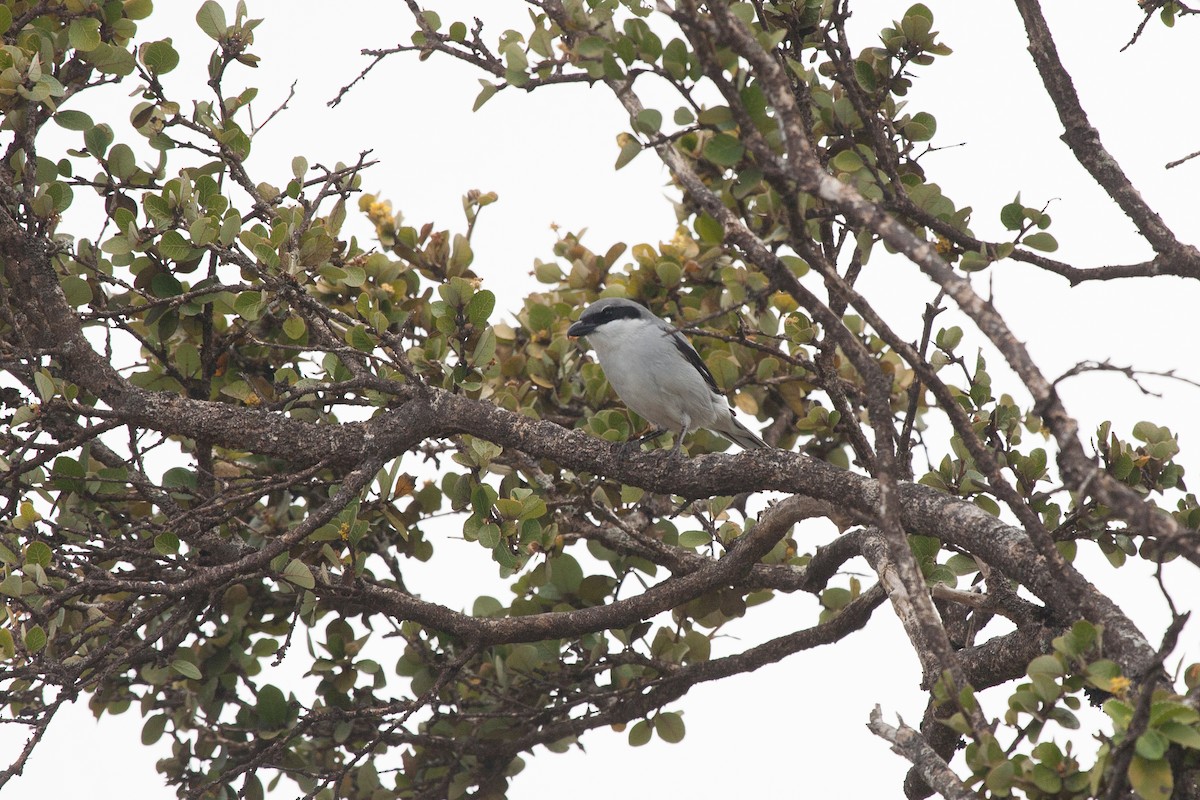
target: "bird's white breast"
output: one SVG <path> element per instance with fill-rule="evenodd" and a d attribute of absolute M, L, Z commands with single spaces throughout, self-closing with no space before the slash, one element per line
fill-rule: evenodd
<path fill-rule="evenodd" d="M 680 354 L 667 331 L 643 320 L 620 319 L 609 322 L 587 335 L 610 384 L 628 407 L 656 426 L 678 431 L 686 421 L 689 428 L 708 427 L 728 413 L 726 400 L 713 393 L 700 373 Z"/>

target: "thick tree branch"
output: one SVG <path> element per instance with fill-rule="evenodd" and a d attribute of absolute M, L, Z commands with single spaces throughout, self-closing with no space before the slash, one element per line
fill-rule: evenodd
<path fill-rule="evenodd" d="M 397 620 L 415 620 L 435 629 L 452 633 L 472 643 L 486 645 L 575 637 L 590 631 L 625 627 L 687 602 L 718 587 L 741 580 L 749 571 L 799 520 L 820 514 L 823 505 L 803 496 L 792 496 L 776 504 L 763 513 L 754 527 L 736 542 L 723 557 L 696 570 L 656 585 L 636 596 L 589 608 L 509 618 L 478 618 L 452 611 L 446 607 L 420 600 L 407 593 L 379 585 L 361 584 L 348 591 L 327 587 L 345 599 Z"/>
<path fill-rule="evenodd" d="M 1029 49 L 1047 92 L 1053 102 L 1065 130 L 1063 139 L 1079 162 L 1128 216 L 1157 253 L 1168 255 L 1183 249 L 1190 251 L 1190 260 L 1194 265 L 1200 257 L 1193 248 L 1181 245 L 1157 212 L 1150 207 L 1135 188 L 1117 161 L 1101 143 L 1099 133 L 1091 124 L 1082 106 L 1069 73 L 1061 60 L 1038 0 L 1014 0 L 1023 19 L 1029 40 Z"/>
<path fill-rule="evenodd" d="M 918 731 L 906 725 L 900 720 L 899 727 L 891 726 L 883 721 L 881 708 L 877 705 L 871 713 L 868 728 L 876 735 L 892 743 L 892 750 L 910 761 L 927 784 L 948 800 L 975 800 L 978 796 L 965 786 L 945 761 L 931 748 Z"/>

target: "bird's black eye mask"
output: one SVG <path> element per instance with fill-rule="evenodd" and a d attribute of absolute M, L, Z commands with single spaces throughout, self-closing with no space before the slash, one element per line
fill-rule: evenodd
<path fill-rule="evenodd" d="M 569 328 L 568 335 L 573 337 L 584 336 L 604 324 L 621 319 L 639 319 L 642 315 L 638 308 L 620 305 L 605 307 L 594 314 L 586 314 Z"/>
<path fill-rule="evenodd" d="M 641 313 L 639 309 L 627 306 L 610 306 L 602 310 L 587 322 L 594 327 L 613 321 L 621 319 L 637 319 L 641 317 Z"/>

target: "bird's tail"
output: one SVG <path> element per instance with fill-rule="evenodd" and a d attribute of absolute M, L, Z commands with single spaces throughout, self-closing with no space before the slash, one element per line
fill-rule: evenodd
<path fill-rule="evenodd" d="M 731 410 L 728 416 L 728 423 L 720 432 L 744 449 L 770 449 L 770 445 L 736 419 Z"/>

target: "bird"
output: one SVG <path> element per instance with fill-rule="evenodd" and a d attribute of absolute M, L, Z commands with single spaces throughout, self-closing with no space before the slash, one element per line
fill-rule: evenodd
<path fill-rule="evenodd" d="M 679 453 L 683 437 L 690 431 L 702 427 L 724 436 L 745 449 L 770 448 L 768 444 L 736 419 L 729 401 L 720 391 L 712 374 L 695 349 L 674 327 L 656 316 L 644 306 L 628 299 L 612 297 L 598 300 L 587 307 L 567 331 L 569 338 L 586 337 L 595 353 L 607 379 L 625 405 L 656 427 L 636 442 L 651 440 L 669 431 L 676 434 L 672 457 Z"/>

